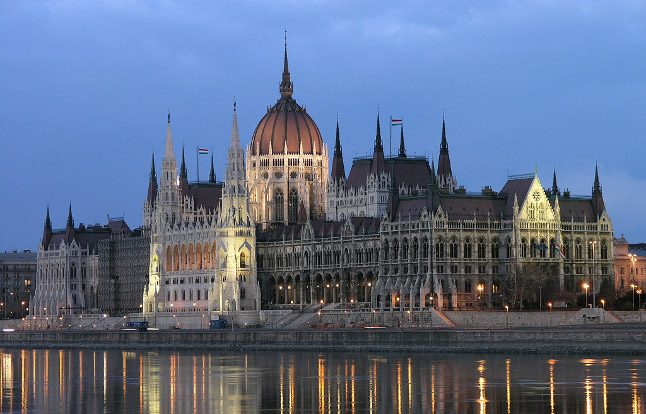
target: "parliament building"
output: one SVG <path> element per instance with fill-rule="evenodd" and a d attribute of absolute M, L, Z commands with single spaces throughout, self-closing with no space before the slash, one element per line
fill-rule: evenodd
<path fill-rule="evenodd" d="M 372 147 L 372 157 L 354 158 L 346 175 L 338 120 L 330 169 L 327 146 L 313 118 L 294 100 L 286 49 L 278 100 L 260 120 L 245 150 L 241 144 L 235 104 L 224 181 L 216 181 L 211 157 L 211 173 L 208 182 L 189 182 L 183 153 L 178 174 L 169 114 L 161 170 L 157 172 L 153 155 L 147 198 L 143 207 L 145 230 L 150 235 L 147 280 L 140 297 L 144 315 L 191 312 L 236 316 L 240 320 L 257 323 L 261 309 L 299 309 L 333 305 L 389 310 L 426 309 L 503 309 L 523 300 L 516 295 L 522 280 L 532 278 L 546 287 L 542 292 L 565 304 L 574 303 L 585 282 L 598 292 L 606 284 L 614 284 L 612 220 L 606 212 L 598 173 L 595 169 L 590 197 L 574 196 L 558 187 L 555 171 L 551 186 L 544 185 L 535 173 L 510 177 L 498 192 L 488 186 L 474 194 L 459 186 L 452 168 L 445 122 L 438 133 L 440 148 L 438 161 L 407 154 L 402 126 L 398 154 L 385 156 L 378 114 L 374 141 L 364 143 Z M 39 260 L 60 260 L 50 258 L 54 239 L 46 230 L 39 252 Z M 60 249 L 77 249 L 73 229 L 61 235 Z M 75 304 L 96 301 L 101 292 L 78 293 Z M 47 292 L 48 303 L 60 309 L 64 294 Z M 57 286 L 58 282 L 48 278 L 45 286 Z M 81 246 L 91 262 L 91 249 Z M 47 269 L 62 267 L 52 262 Z"/>

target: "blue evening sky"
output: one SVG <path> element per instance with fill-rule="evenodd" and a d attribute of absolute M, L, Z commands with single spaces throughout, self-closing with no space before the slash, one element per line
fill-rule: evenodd
<path fill-rule="evenodd" d="M 48 203 L 54 228 L 64 227 L 70 200 L 76 223 L 105 223 L 108 216 L 124 216 L 131 228 L 141 225 L 152 150 L 160 167 L 163 154 L 167 108 L 171 110 L 175 153 L 180 155 L 182 142 L 186 145 L 189 180 L 196 180 L 195 148 L 199 145 L 215 150 L 216 175 L 222 177 L 230 132 L 233 96 L 237 98 L 241 137 L 246 147 L 258 121 L 277 98 L 283 58 L 283 29 L 288 29 L 288 50 L 295 98 L 314 117 L 332 154 L 336 118 L 338 113 L 347 172 L 354 156 L 370 154 L 373 145 L 377 107 L 381 110 L 383 137 L 388 144 L 388 116 L 403 117 L 408 153 L 438 157 L 444 109 L 453 171 L 461 185 L 474 192 L 489 184 L 499 191 L 510 174 L 537 172 L 545 187 L 550 186 L 554 166 L 560 187 L 575 194 L 590 195 L 597 161 L 604 195 L 617 237 L 623 233 L 632 242 L 646 241 L 646 174 L 643 161 L 646 153 L 646 6 L 637 0 L 593 1 L 532 0 L 524 1 L 264 1 L 109 1 L 53 0 L 2 2 L 0 18 L 0 250 L 38 248 Z M 208 157 L 202 157 L 200 177 L 208 178 Z"/>

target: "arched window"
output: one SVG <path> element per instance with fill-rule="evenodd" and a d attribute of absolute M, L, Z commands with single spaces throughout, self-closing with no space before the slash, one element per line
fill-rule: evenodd
<path fill-rule="evenodd" d="M 563 241 L 563 252 L 565 256 L 566 259 L 570 259 L 570 246 L 569 241 L 566 237 Z"/>
<path fill-rule="evenodd" d="M 404 260 L 408 260 L 409 243 L 407 239 L 405 238 L 404 237 L 402 244 L 402 259 Z"/>
<path fill-rule="evenodd" d="M 435 248 L 436 259 L 437 258 L 444 258 L 444 243 L 442 238 L 440 237 L 437 242 Z"/>
<path fill-rule="evenodd" d="M 429 252 L 429 245 L 428 238 L 426 237 L 424 237 L 423 242 L 423 247 L 422 252 L 423 256 L 421 256 L 425 259 L 428 258 Z"/>
<path fill-rule="evenodd" d="M 384 243 L 384 260 L 388 261 L 389 259 L 390 261 L 390 249 L 388 240 L 385 240 Z"/>
<path fill-rule="evenodd" d="M 601 242 L 601 259 L 606 260 L 604 259 L 608 259 L 608 247 L 607 243 L 605 239 L 604 238 Z"/>
<path fill-rule="evenodd" d="M 540 241 L 539 250 L 539 254 L 540 258 L 545 258 L 547 250 L 546 241 L 545 239 L 541 239 Z"/>
<path fill-rule="evenodd" d="M 471 258 L 472 256 L 472 247 L 471 243 L 470 238 L 466 238 L 464 244 L 464 258 L 467 259 Z"/>
<path fill-rule="evenodd" d="M 393 243 L 393 258 L 394 260 L 398 260 L 399 258 L 399 244 L 398 239 L 395 239 Z"/>
<path fill-rule="evenodd" d="M 240 255 L 240 268 L 245 268 L 247 267 L 246 260 L 246 256 L 244 252 L 241 252 Z"/>
<path fill-rule="evenodd" d="M 288 219 L 289 223 L 296 223 L 298 219 L 298 211 L 299 207 L 298 202 L 298 193 L 296 189 L 292 188 L 289 193 Z"/>
<path fill-rule="evenodd" d="M 417 260 L 419 252 L 419 246 L 418 239 L 414 237 L 413 241 L 412 256 L 413 260 Z"/>
<path fill-rule="evenodd" d="M 505 242 L 507 258 L 512 258 L 513 250 L 513 248 L 511 240 L 508 236 Z"/>
<path fill-rule="evenodd" d="M 588 253 L 587 251 L 588 260 L 593 260 L 594 258 L 594 248 L 593 243 L 595 241 L 590 241 L 588 244 Z"/>
<path fill-rule="evenodd" d="M 486 247 L 484 238 L 480 238 L 478 242 L 477 250 L 478 258 L 481 259 L 485 259 L 486 257 Z"/>
<path fill-rule="evenodd" d="M 555 258 L 556 254 L 556 249 L 555 240 L 552 238 L 551 237 L 549 244 L 549 257 L 551 258 Z"/>
<path fill-rule="evenodd" d="M 581 239 L 577 238 L 575 242 L 575 259 L 578 260 L 582 259 L 582 246 Z"/>
<path fill-rule="evenodd" d="M 458 244 L 457 244 L 455 239 L 452 239 L 450 244 L 449 247 L 449 257 L 454 259 L 457 258 L 458 258 Z"/>
<path fill-rule="evenodd" d="M 535 239 L 531 239 L 530 244 L 530 255 L 533 259 L 534 258 L 537 256 L 537 246 L 536 241 Z"/>
<path fill-rule="evenodd" d="M 277 188 L 275 196 L 275 220 L 276 222 L 280 222 L 284 221 L 284 195 L 282 190 Z"/>
<path fill-rule="evenodd" d="M 494 239 L 492 242 L 491 247 L 491 258 L 495 259 L 499 258 L 499 243 L 498 239 Z"/>
<path fill-rule="evenodd" d="M 521 239 L 521 257 L 523 257 L 523 258 L 527 257 L 527 242 L 525 238 Z"/>

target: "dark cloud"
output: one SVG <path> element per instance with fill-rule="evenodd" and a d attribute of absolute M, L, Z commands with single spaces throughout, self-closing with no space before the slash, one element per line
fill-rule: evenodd
<path fill-rule="evenodd" d="M 133 226 L 141 224 L 141 207 L 146 191 L 150 151 L 162 157 L 166 110 L 172 109 L 176 152 L 183 141 L 189 155 L 197 145 L 219 148 L 229 139 L 233 95 L 237 97 L 242 140 L 248 142 L 258 120 L 275 100 L 282 66 L 283 29 L 288 28 L 290 64 L 297 101 L 306 105 L 330 146 L 338 112 L 346 162 L 371 150 L 377 107 L 385 119 L 391 115 L 405 118 L 408 152 L 438 156 L 442 112 L 445 108 L 452 162 L 460 183 L 475 191 L 488 184 L 500 188 L 509 173 L 532 172 L 537 165 L 542 179 L 549 183 L 554 165 L 561 185 L 578 194 L 589 194 L 597 160 L 607 203 L 616 231 L 635 241 L 643 240 L 646 226 L 635 207 L 646 190 L 643 168 L 646 82 L 645 34 L 646 10 L 639 1 L 549 1 L 439 2 L 251 1 L 236 2 L 62 1 L 7 2 L 0 16 L 1 95 L 0 102 L 2 193 L 8 196 L 0 209 L 0 249 L 35 248 L 40 238 L 46 203 L 50 203 L 54 226 L 64 226 L 68 201 L 72 201 L 77 222 L 104 222 L 107 214 L 122 215 Z M 223 176 L 225 154 L 216 155 L 216 172 Z M 195 156 L 187 157 L 190 179 L 195 179 Z"/>

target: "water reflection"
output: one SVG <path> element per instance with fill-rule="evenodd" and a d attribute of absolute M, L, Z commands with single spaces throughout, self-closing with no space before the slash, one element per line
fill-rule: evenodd
<path fill-rule="evenodd" d="M 567 357 L 556 359 L 537 356 L 488 356 L 484 359 L 473 355 L 330 353 L 290 353 L 268 352 L 246 353 L 212 352 L 184 352 L 4 350 L 0 349 L 0 412 L 187 413 L 217 412 L 226 413 L 247 413 L 270 412 L 291 414 L 304 412 L 333 413 L 515 413 L 574 412 L 599 413 L 616 412 L 644 412 L 646 361 L 635 359 L 598 359 Z"/>

